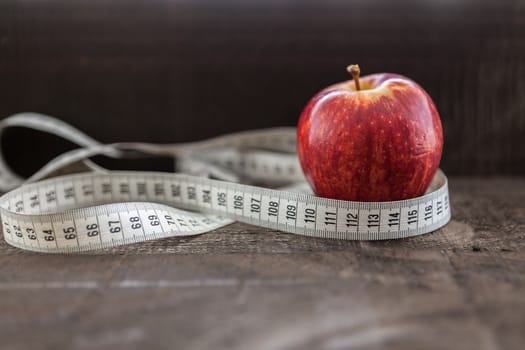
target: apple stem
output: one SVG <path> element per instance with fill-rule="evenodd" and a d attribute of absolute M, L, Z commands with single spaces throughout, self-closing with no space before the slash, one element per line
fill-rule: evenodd
<path fill-rule="evenodd" d="M 355 82 L 356 90 L 359 91 L 360 89 L 359 76 L 360 78 L 360 69 L 359 65 L 355 64 L 354 64 L 347 66 L 347 71 L 351 74 Z"/>

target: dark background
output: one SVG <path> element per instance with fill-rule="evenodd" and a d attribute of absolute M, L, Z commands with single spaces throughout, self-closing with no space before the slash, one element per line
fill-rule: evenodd
<path fill-rule="evenodd" d="M 59 117 L 104 142 L 127 141 L 176 142 L 195 140 L 238 130 L 295 124 L 304 105 L 312 95 L 325 86 L 348 78 L 345 68 L 348 63 L 359 63 L 364 74 L 382 71 L 395 72 L 411 77 L 425 87 L 435 101 L 442 118 L 445 134 L 445 145 L 442 166 L 448 174 L 525 174 L 525 2 L 517 0 L 444 1 L 430 0 L 314 1 L 240 0 L 236 1 L 190 0 L 140 1 L 0 0 L 0 119 L 20 111 L 35 111 Z M 65 144 L 55 139 L 18 130 L 10 130 L 2 142 L 10 162 L 19 172 L 28 174 L 65 148 Z"/>

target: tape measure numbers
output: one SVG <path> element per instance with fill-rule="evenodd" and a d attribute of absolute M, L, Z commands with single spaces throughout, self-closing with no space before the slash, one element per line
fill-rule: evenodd
<path fill-rule="evenodd" d="M 361 240 L 391 239 L 413 236 L 434 231 L 450 221 L 450 209 L 446 176 L 438 170 L 427 193 L 419 198 L 392 202 L 355 202 L 327 199 L 300 192 L 306 189 L 296 156 L 293 152 L 295 141 L 294 128 L 283 128 L 234 134 L 202 142 L 178 145 L 158 145 L 134 143 L 101 145 L 67 125 L 67 136 L 56 128 L 53 133 L 78 143 L 83 147 L 63 155 L 52 161 L 30 179 L 35 181 L 62 167 L 83 160 L 94 172 L 57 177 L 25 184 L 0 197 L 0 209 L 4 238 L 10 244 L 19 248 L 48 253 L 69 253 L 93 250 L 166 237 L 201 234 L 238 221 L 291 233 L 316 237 Z M 120 158 L 129 150 L 152 154 L 176 155 L 179 169 L 192 175 L 175 173 L 106 171 L 86 160 L 97 153 Z M 22 122 L 27 127 L 28 120 L 33 128 L 41 117 L 52 124 L 54 119 L 32 114 L 22 114 L 0 125 L 0 129 Z M 1 160 L 0 185 L 5 187 L 19 182 Z M 237 183 L 232 181 L 288 185 L 287 191 Z M 2 175 L 9 181 L 2 182 Z M 215 180 L 208 177 L 227 180 Z"/>

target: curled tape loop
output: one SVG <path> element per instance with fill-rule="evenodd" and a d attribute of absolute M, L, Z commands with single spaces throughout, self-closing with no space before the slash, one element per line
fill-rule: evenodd
<path fill-rule="evenodd" d="M 50 162 L 25 182 L 14 174 L 0 157 L 0 189 L 13 189 L 0 198 L 0 211 L 4 238 L 9 244 L 24 249 L 49 253 L 72 253 L 99 249 L 160 238 L 201 234 L 238 221 L 291 233 L 315 237 L 358 240 L 370 240 L 403 238 L 431 232 L 445 225 L 451 219 L 447 181 L 442 171 L 438 170 L 426 194 L 414 199 L 390 202 L 354 202 L 322 198 L 312 195 L 304 180 L 295 152 L 295 128 L 280 128 L 243 132 L 194 143 L 163 145 L 137 143 L 101 144 L 68 125 L 53 118 L 32 113 L 24 113 L 0 121 L 0 132 L 11 126 L 23 126 L 50 132 L 78 144 L 81 148 L 63 154 Z M 177 173 L 107 171 L 91 163 L 88 158 L 101 154 L 117 158 L 126 156 L 128 151 L 177 157 Z M 93 172 L 42 179 L 75 162 L 84 162 Z"/>

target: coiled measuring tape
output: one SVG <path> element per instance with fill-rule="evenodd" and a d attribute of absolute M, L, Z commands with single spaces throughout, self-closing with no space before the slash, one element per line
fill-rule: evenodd
<path fill-rule="evenodd" d="M 393 239 L 414 236 L 434 231 L 447 223 L 451 217 L 447 181 L 442 171 L 438 170 L 426 194 L 414 199 L 390 202 L 354 202 L 322 198 L 312 195 L 303 177 L 295 152 L 295 128 L 280 128 L 242 132 L 195 143 L 160 145 L 141 143 L 123 143 L 103 145 L 74 128 L 54 118 L 34 113 L 22 113 L 0 121 L 0 134 L 7 126 L 27 127 L 54 134 L 77 144 L 82 147 L 63 154 L 50 162 L 28 180 L 23 180 L 11 171 L 4 160 L 0 156 L 0 190 L 9 191 L 0 198 L 1 225 L 5 240 L 13 246 L 29 250 L 48 253 L 70 253 L 101 249 L 126 244 L 167 237 L 201 234 L 238 221 L 291 233 L 315 237 L 357 240 Z M 89 158 L 99 154 L 119 158 L 138 153 L 142 154 L 175 156 L 177 161 L 177 173 L 122 171 L 109 171 L 94 164 Z M 84 163 L 90 172 L 43 179 L 59 170 L 78 162 Z"/>

